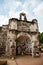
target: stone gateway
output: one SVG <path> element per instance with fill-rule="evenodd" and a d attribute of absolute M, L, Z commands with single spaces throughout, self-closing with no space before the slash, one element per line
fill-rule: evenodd
<path fill-rule="evenodd" d="M 34 56 L 34 52 L 35 48 L 34 46 L 38 47 L 39 44 L 38 33 L 39 35 L 38 22 L 36 19 L 34 19 L 31 21 L 27 21 L 26 14 L 24 13 L 20 13 L 20 18 L 19 19 L 13 18 L 9 19 L 9 21 L 8 25 L 2 25 L 2 27 L 0 27 L 0 55 L 3 54 L 1 55 L 5 54 L 6 56 L 10 56 L 14 55 L 12 56 L 21 55 L 26 55 L 24 54 L 28 55 L 26 54 Z M 38 48 L 37 49 L 39 52 Z M 3 51 L 2 49 L 3 47 Z M 24 18 L 24 19 L 23 20 L 23 18 Z M 1 52 L 1 50 L 2 50 L 2 51 Z"/>

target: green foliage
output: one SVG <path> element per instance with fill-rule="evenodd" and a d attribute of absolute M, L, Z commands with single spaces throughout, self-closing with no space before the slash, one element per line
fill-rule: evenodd
<path fill-rule="evenodd" d="M 43 43 L 43 32 L 41 33 L 39 33 L 39 42 L 42 43 Z"/>

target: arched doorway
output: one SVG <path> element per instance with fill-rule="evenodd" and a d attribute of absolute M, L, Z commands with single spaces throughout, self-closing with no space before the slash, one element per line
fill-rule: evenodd
<path fill-rule="evenodd" d="M 20 34 L 17 36 L 16 43 L 16 54 L 19 55 L 30 54 L 31 52 L 31 42 L 30 35 L 28 36 L 29 35 L 22 33 L 24 34 Z"/>

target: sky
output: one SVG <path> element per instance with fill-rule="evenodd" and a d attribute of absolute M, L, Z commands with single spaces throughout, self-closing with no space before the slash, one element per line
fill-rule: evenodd
<path fill-rule="evenodd" d="M 33 19 L 37 19 L 38 21 L 39 31 L 42 32 L 43 32 L 43 0 L 0 0 L 0 26 L 8 24 L 10 18 L 18 18 L 19 20 L 19 14 L 22 12 L 26 13 L 27 20 L 33 21 L 31 20 Z"/>

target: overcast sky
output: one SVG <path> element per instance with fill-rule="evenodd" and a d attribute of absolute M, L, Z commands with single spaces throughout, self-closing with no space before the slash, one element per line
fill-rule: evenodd
<path fill-rule="evenodd" d="M 43 30 L 43 0 L 0 0 L 0 26 L 4 24 L 4 25 L 7 24 L 8 24 L 8 19 L 13 17 L 14 18 L 19 18 L 20 11 L 21 12 L 22 12 L 26 13 L 28 21 L 29 20 L 31 20 L 36 18 L 38 21 L 39 29 L 41 33 Z"/>

